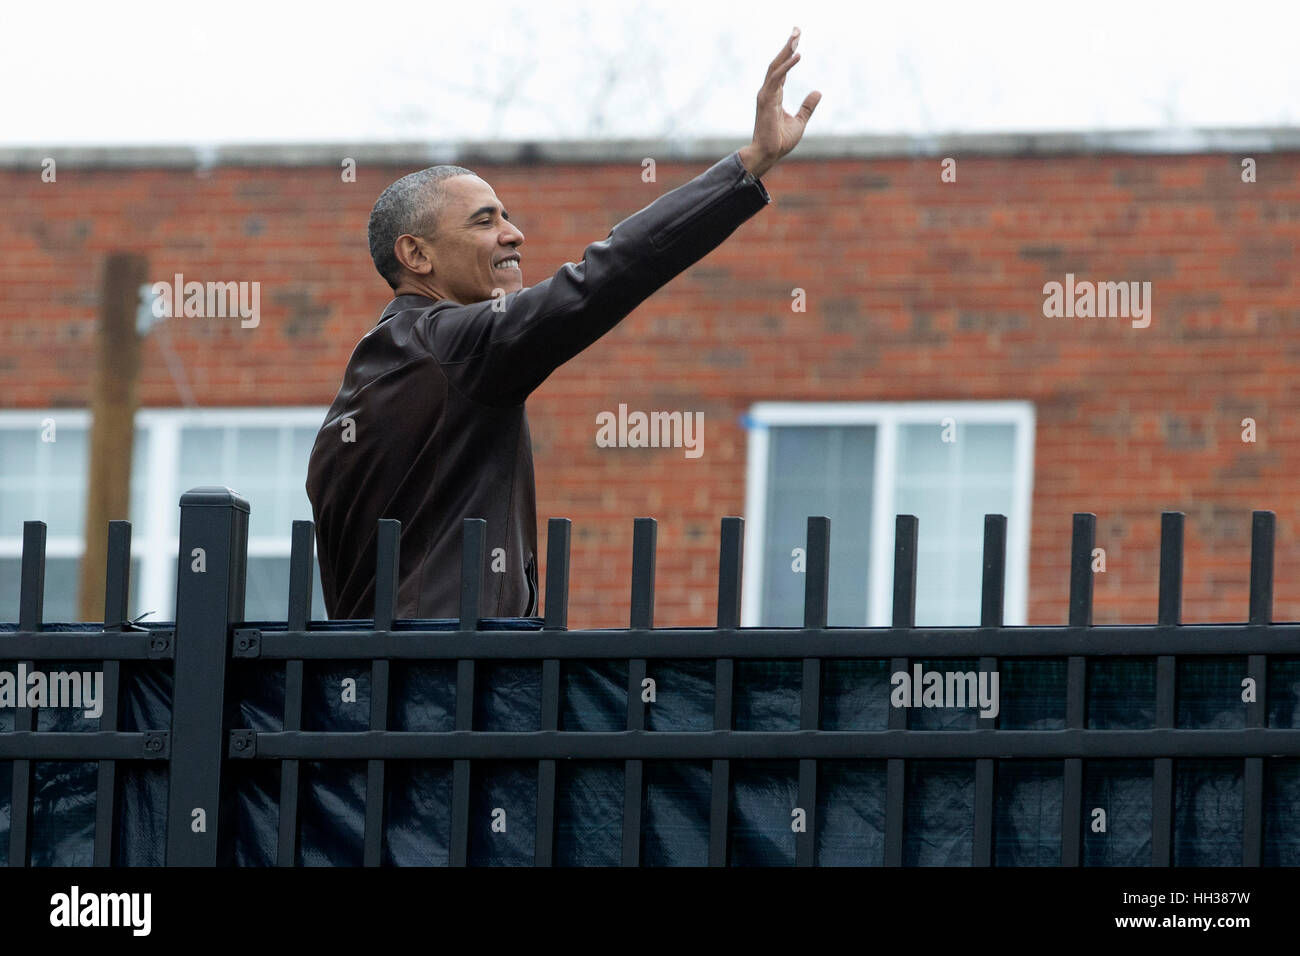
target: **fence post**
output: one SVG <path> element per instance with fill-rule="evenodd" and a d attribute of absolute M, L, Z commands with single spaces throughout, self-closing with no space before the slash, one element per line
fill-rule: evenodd
<path fill-rule="evenodd" d="M 717 625 L 718 630 L 736 630 L 740 627 L 743 566 L 743 519 L 739 517 L 724 517 L 721 524 L 719 567 Z M 711 794 L 708 866 L 721 867 L 727 865 L 730 788 L 730 760 L 714 759 L 711 765 Z M 733 724 L 734 658 L 718 658 L 715 665 L 714 730 L 730 732 Z"/>
<path fill-rule="evenodd" d="M 177 579 L 175 646 L 166 858 L 167 866 L 213 866 L 233 862 L 228 781 L 223 772 L 229 725 L 225 702 L 232 625 L 244 619 L 249 502 L 225 486 L 200 486 L 182 494 Z"/>
<path fill-rule="evenodd" d="M 1272 624 L 1275 513 L 1257 509 L 1252 516 L 1251 559 L 1248 621 L 1252 632 Z M 1263 864 L 1264 757 L 1246 757 L 1243 784 L 1243 866 L 1257 867 Z M 1247 672 L 1256 682 L 1256 700 L 1247 704 L 1246 724 L 1247 728 L 1263 728 L 1267 726 L 1268 669 L 1266 656 L 1257 654 L 1248 656 Z"/>
<path fill-rule="evenodd" d="M 393 630 L 397 603 L 401 520 L 378 518 L 373 631 L 386 632 Z M 367 775 L 363 851 L 363 866 L 376 867 L 382 865 L 385 807 L 384 800 L 386 765 L 382 758 L 367 761 Z M 372 661 L 370 715 L 369 730 L 379 732 L 387 732 L 390 712 L 390 660 L 377 658 Z"/>
<path fill-rule="evenodd" d="M 1163 512 L 1161 522 L 1161 549 L 1158 600 L 1158 624 L 1163 627 L 1175 627 L 1181 624 L 1184 513 L 1180 512 Z M 1153 762 L 1152 866 L 1171 866 L 1173 849 L 1174 780 L 1174 762 L 1172 757 L 1156 757 Z M 1176 724 L 1176 659 L 1174 655 L 1158 655 L 1156 659 L 1156 711 L 1155 728 L 1172 730 Z"/>
<path fill-rule="evenodd" d="M 571 521 L 567 518 L 549 518 L 548 523 L 544 630 L 563 630 L 567 628 L 567 614 Z M 548 867 L 553 866 L 555 822 L 555 799 L 557 768 L 555 759 L 541 759 L 538 768 L 538 789 L 535 866 Z M 541 731 L 558 731 L 561 664 L 560 659 L 545 659 L 542 666 Z"/>
<path fill-rule="evenodd" d="M 985 628 L 1002 628 L 1004 621 L 1004 606 L 1007 520 L 1005 515 L 984 514 L 983 569 L 981 587 L 981 614 L 980 627 Z M 995 761 L 991 757 L 976 760 L 973 866 L 987 867 L 992 865 L 995 789 Z M 992 673 L 998 670 L 997 657 L 982 656 L 977 664 L 981 673 Z M 996 729 L 996 718 L 989 721 L 989 729 Z"/>
<path fill-rule="evenodd" d="M 128 621 L 128 605 L 130 566 L 131 524 L 124 520 L 109 521 L 103 621 L 103 631 L 118 633 L 129 631 L 133 627 Z M 117 821 L 117 761 L 113 760 L 98 760 L 95 836 L 93 862 L 96 867 L 106 867 L 114 865 L 120 838 Z M 106 659 L 103 663 L 103 708 L 99 723 L 99 731 L 119 731 L 120 661 Z"/>
<path fill-rule="evenodd" d="M 654 625 L 654 612 L 657 529 L 656 518 L 634 518 L 633 557 L 629 630 L 652 629 Z M 622 866 L 636 867 L 641 865 L 641 805 L 643 793 L 643 760 L 626 760 L 625 765 Z M 647 659 L 628 660 L 626 729 L 630 732 L 640 732 L 646 729 L 646 705 L 642 699 L 642 684 L 647 674 Z"/>
<path fill-rule="evenodd" d="M 891 628 L 914 630 L 915 622 L 919 519 L 914 515 L 896 515 L 894 562 L 894 583 Z M 905 832 L 906 758 L 887 758 L 884 854 L 883 866 L 900 868 L 903 864 Z M 908 730 L 908 710 L 891 707 L 887 716 L 889 730 Z M 908 672 L 910 666 L 908 657 L 890 659 L 890 673 Z"/>
<path fill-rule="evenodd" d="M 25 521 L 21 562 L 19 631 L 38 632 L 43 630 L 43 614 L 45 585 L 47 527 L 44 521 Z M 29 866 L 33 760 L 19 759 L 12 762 L 11 801 L 8 866 Z M 16 708 L 12 726 L 15 732 L 33 732 L 36 727 L 36 708 Z M 33 667 L 33 661 L 23 661 L 27 668 Z"/>
<path fill-rule="evenodd" d="M 808 516 L 806 536 L 807 560 L 805 580 L 804 630 L 824 630 L 828 624 L 829 567 L 830 551 L 830 519 L 826 516 Z M 798 763 L 797 804 L 804 812 L 804 830 L 796 834 L 795 866 L 813 866 L 815 862 L 817 813 L 817 786 L 818 760 L 802 758 Z M 807 731 L 820 730 L 821 674 L 821 658 L 803 658 L 802 670 L 800 729 Z"/>
<path fill-rule="evenodd" d="M 461 632 L 478 632 L 481 624 L 484 559 L 486 544 L 486 519 L 465 517 L 462 522 L 463 533 L 458 627 Z M 449 867 L 468 867 L 469 829 L 469 816 L 471 796 L 471 760 L 457 758 L 453 763 Z M 475 687 L 477 681 L 476 660 L 472 658 L 457 660 L 455 727 L 456 731 L 473 731 Z"/>
<path fill-rule="evenodd" d="M 1071 567 L 1068 612 L 1068 625 L 1072 628 L 1088 628 L 1092 626 L 1093 597 L 1093 576 L 1092 565 L 1096 536 L 1096 515 L 1092 513 L 1074 513 L 1072 520 Z M 1084 762 L 1082 758 L 1072 757 L 1064 761 L 1062 791 L 1061 867 L 1081 867 L 1083 859 L 1083 804 Z M 1083 730 L 1086 725 L 1086 657 L 1079 655 L 1067 657 L 1066 729 Z"/>
<path fill-rule="evenodd" d="M 306 631 L 310 629 L 313 579 L 314 522 L 306 520 L 294 520 L 292 534 L 290 584 L 287 611 L 287 631 Z M 277 852 L 277 867 L 294 867 L 297 861 L 300 793 L 300 762 L 296 759 L 281 760 L 281 771 Z M 288 732 L 302 731 L 304 664 L 303 660 L 288 660 L 285 665 L 285 691 L 283 729 Z"/>

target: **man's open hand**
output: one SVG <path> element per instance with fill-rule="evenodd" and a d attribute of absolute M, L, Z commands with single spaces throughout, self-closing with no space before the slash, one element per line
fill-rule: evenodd
<path fill-rule="evenodd" d="M 800 140 L 806 126 L 821 98 L 821 93 L 815 90 L 808 95 L 795 115 L 786 114 L 782 104 L 785 75 L 801 57 L 796 51 L 800 32 L 796 26 L 786 44 L 769 66 L 764 83 L 757 96 L 757 110 L 752 143 L 740 150 L 740 159 L 745 168 L 759 178 L 795 147 Z"/>

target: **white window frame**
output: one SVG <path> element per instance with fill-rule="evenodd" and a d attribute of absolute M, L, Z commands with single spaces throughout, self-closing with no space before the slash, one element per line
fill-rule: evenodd
<path fill-rule="evenodd" d="M 135 412 L 134 429 L 149 434 L 147 516 L 136 516 L 144 523 L 144 532 L 133 523 L 131 555 L 140 562 L 138 612 L 151 611 L 149 621 L 174 621 L 176 583 L 171 569 L 179 549 L 179 536 L 171 530 L 173 516 L 178 515 L 180 496 L 186 490 L 179 487 L 181 429 L 188 426 L 321 427 L 329 406 L 278 406 L 262 408 L 141 408 Z M 88 467 L 91 415 L 87 409 L 45 409 L 41 410 L 0 411 L 0 427 L 40 429 L 42 421 L 53 417 L 57 425 L 86 429 Z M 248 557 L 287 557 L 291 554 L 292 526 L 273 537 L 249 540 Z M 46 549 L 47 557 L 74 558 L 84 554 L 84 535 L 49 537 Z M 0 556 L 13 557 L 21 554 L 21 535 L 0 534 Z M 258 501 L 249 498 L 250 509 L 258 507 Z"/>
<path fill-rule="evenodd" d="M 748 448 L 745 513 L 746 517 L 741 626 L 757 626 L 760 617 L 764 568 L 763 560 L 769 463 L 769 428 L 776 426 L 876 426 L 876 450 L 874 461 L 867 627 L 886 627 L 891 625 L 898 430 L 900 425 L 933 424 L 937 430 L 948 416 L 960 424 L 1009 424 L 1015 427 L 1011 514 L 1008 518 L 1004 621 L 1007 626 L 1023 626 L 1027 621 L 1030 524 L 1033 485 L 1035 414 L 1033 403 L 1018 401 L 945 401 L 937 402 L 763 402 L 752 404 L 747 414 Z"/>

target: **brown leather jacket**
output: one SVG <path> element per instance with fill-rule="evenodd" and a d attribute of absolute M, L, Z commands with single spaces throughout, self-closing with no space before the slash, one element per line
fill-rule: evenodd
<path fill-rule="evenodd" d="M 555 369 L 605 334 L 656 290 L 711 251 L 771 199 L 734 153 L 613 227 L 608 237 L 587 247 L 580 263 L 565 263 L 554 276 L 496 300 L 465 305 L 407 293 L 393 299 L 356 347 L 311 452 L 306 487 L 315 518 L 324 602 L 331 620 L 373 618 L 377 518 L 394 518 L 402 521 L 397 612 L 399 618 L 457 618 L 463 518 L 480 517 L 487 520 L 482 617 L 534 616 L 538 613 L 537 526 L 533 461 L 524 401 Z M 504 572 L 492 570 L 494 549 L 504 549 Z"/>

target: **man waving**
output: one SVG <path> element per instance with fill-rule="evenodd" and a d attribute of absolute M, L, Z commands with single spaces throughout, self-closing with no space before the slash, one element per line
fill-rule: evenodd
<path fill-rule="evenodd" d="M 436 166 L 403 177 L 381 193 L 369 220 L 369 243 L 374 265 L 396 293 L 376 325 L 358 342 L 310 455 L 306 488 L 315 516 L 324 601 L 330 618 L 371 618 L 374 609 L 377 519 L 394 518 L 402 521 L 397 617 L 457 617 L 462 520 L 468 516 L 487 519 L 487 553 L 505 554 L 504 573 L 487 575 L 480 616 L 532 616 L 538 613 L 537 524 L 533 461 L 524 401 L 554 370 L 601 337 L 659 288 L 707 254 L 771 200 L 760 178 L 797 145 L 822 94 L 812 91 L 792 116 L 781 105 L 785 75 L 799 59 L 797 27 L 769 67 L 759 94 L 752 142 L 613 227 L 607 237 L 586 247 L 581 262 L 564 264 L 554 275 L 526 288 L 521 250 L 525 239 L 488 183 L 461 166 Z"/>

